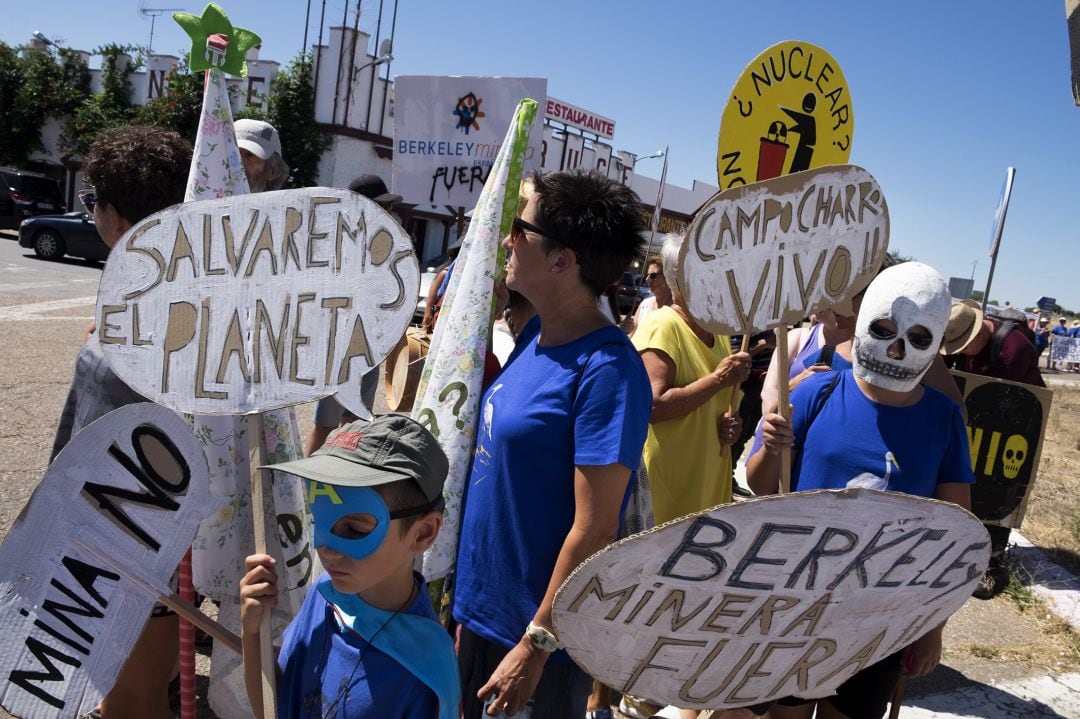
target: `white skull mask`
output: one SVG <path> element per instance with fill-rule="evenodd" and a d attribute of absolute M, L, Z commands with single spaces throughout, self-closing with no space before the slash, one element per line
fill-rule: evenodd
<path fill-rule="evenodd" d="M 945 281 L 933 268 L 919 262 L 906 262 L 882 271 L 869 286 L 862 301 L 856 324 L 853 345 L 853 371 L 855 376 L 872 385 L 892 391 L 909 391 L 914 389 L 936 355 L 950 314 L 951 300 Z"/>

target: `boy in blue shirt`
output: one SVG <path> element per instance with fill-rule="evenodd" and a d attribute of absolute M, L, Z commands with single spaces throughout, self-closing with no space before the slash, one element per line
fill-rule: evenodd
<path fill-rule="evenodd" d="M 315 544 L 325 570 L 285 632 L 277 663 L 277 717 L 455 719 L 460 699 L 460 687 L 452 639 L 435 617 L 422 576 L 413 572 L 414 560 L 434 542 L 442 525 L 442 489 L 448 470 L 448 460 L 431 433 L 408 417 L 387 414 L 370 422 L 358 421 L 340 428 L 311 457 L 270 467 L 302 478 L 315 527 Z M 276 576 L 273 557 L 255 554 L 246 559 L 247 572 L 241 583 L 242 638 L 247 690 L 256 717 L 263 717 L 258 627 L 266 609 L 276 605 Z"/>

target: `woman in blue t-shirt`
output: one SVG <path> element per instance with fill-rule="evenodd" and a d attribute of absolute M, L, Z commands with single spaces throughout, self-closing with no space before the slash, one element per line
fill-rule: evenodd
<path fill-rule="evenodd" d="M 792 413 L 790 422 L 777 413 L 767 414 L 761 426 L 765 450 L 752 456 L 747 466 L 748 483 L 758 495 L 778 492 L 779 456 L 783 448 L 792 450 L 792 491 L 859 487 L 894 491 L 949 501 L 969 510 L 972 475 L 965 424 L 959 406 L 937 390 L 918 384 L 935 358 L 948 320 L 951 302 L 945 282 L 937 272 L 922 263 L 910 262 L 886 269 L 869 285 L 859 310 L 853 342 L 852 370 L 815 375 L 801 384 L 791 395 Z M 940 659 L 943 623 L 901 651 L 859 672 L 839 687 L 836 694 L 821 700 L 783 699 L 768 710 L 772 719 L 809 719 L 817 703 L 818 717 L 881 717 L 900 672 L 919 677 L 933 670 Z"/>
<path fill-rule="evenodd" d="M 459 650 L 464 717 L 515 715 L 528 705 L 532 719 L 563 719 L 583 716 L 592 681 L 559 647 L 550 615 L 555 593 L 574 568 L 615 539 L 628 484 L 639 463 L 651 409 L 651 390 L 642 362 L 623 332 L 602 315 L 597 305 L 598 295 L 617 278 L 643 246 L 637 196 L 629 189 L 595 173 L 567 172 L 533 177 L 533 190 L 504 245 L 510 250 L 505 284 L 531 302 L 538 314 L 524 327 L 505 367 L 484 393 L 473 464 L 467 486 L 456 570 L 453 616 L 462 626 Z"/>

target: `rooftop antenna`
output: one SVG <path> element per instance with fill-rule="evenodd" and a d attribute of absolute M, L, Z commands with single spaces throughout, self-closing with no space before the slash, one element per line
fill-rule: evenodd
<path fill-rule="evenodd" d="M 147 48 L 148 53 L 152 52 L 152 47 L 156 17 L 168 12 L 182 12 L 187 10 L 184 8 L 153 8 L 147 7 L 145 1 L 139 3 L 138 12 L 144 18 L 149 17 L 151 20 L 151 27 L 149 40 Z"/>

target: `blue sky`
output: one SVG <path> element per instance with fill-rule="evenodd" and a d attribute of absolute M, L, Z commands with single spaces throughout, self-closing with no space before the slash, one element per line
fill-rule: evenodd
<path fill-rule="evenodd" d="M 1080 311 L 1080 282 L 1071 271 L 1080 268 L 1077 185 L 1080 168 L 1080 110 L 1072 102 L 1064 2 L 1056 1 L 979 0 L 888 2 L 803 0 L 668 2 L 550 0 L 543 2 L 401 0 L 391 74 L 525 75 L 547 77 L 550 94 L 616 120 L 615 147 L 644 155 L 670 144 L 669 180 L 687 186 L 696 178 L 716 184 L 715 151 L 721 113 L 730 89 L 746 64 L 769 45 L 794 38 L 822 46 L 840 62 L 851 91 L 856 124 L 850 161 L 871 170 L 885 191 L 892 219 L 891 246 L 934 266 L 945 276 L 972 276 L 978 289 L 986 285 L 993 214 L 1008 165 L 1016 166 L 1017 174 L 991 293 L 994 299 L 1028 307 L 1041 295 L 1054 296 L 1062 306 Z M 109 42 L 146 44 L 151 26 L 131 0 L 104 3 L 0 1 L 0 40 L 23 43 L 34 29 L 84 50 Z M 302 47 L 306 0 L 225 0 L 222 5 L 235 23 L 258 32 L 264 38 L 262 57 L 286 62 Z M 153 48 L 174 54 L 186 45 L 183 33 L 167 15 L 158 19 Z M 379 1 L 364 0 L 360 26 L 374 33 Z M 149 7 L 177 6 L 200 13 L 203 0 L 147 1 Z M 341 23 L 343 2 L 326 2 L 327 25 Z M 313 0 L 310 44 L 316 36 L 321 0 Z M 659 176 L 660 160 L 640 164 L 640 172 Z M 394 0 L 385 0 L 384 36 Z"/>

